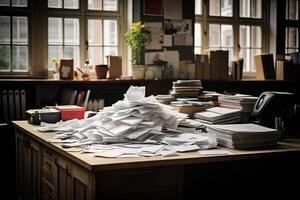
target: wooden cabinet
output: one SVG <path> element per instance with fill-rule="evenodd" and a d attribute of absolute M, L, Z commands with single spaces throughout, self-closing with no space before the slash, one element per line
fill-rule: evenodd
<path fill-rule="evenodd" d="M 45 146 L 19 131 L 16 131 L 16 178 L 18 199 L 23 200 L 38 200 L 42 199 L 47 200 L 53 200 L 57 199 L 62 200 L 85 200 L 92 199 L 92 176 L 90 172 L 86 170 L 65 158 L 55 153 Z"/>
<path fill-rule="evenodd" d="M 37 200 L 41 199 L 40 193 L 41 189 L 41 149 L 40 144 L 28 137 L 21 133 L 17 131 L 16 134 L 16 178 L 17 190 L 18 198 L 24 200 Z"/>

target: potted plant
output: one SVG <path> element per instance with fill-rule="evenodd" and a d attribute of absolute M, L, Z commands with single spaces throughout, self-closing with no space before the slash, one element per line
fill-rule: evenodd
<path fill-rule="evenodd" d="M 144 55 L 146 46 L 151 40 L 151 36 L 150 31 L 146 29 L 144 25 L 140 22 L 135 22 L 137 23 L 133 23 L 130 29 L 125 35 L 125 42 L 129 45 L 132 50 L 132 73 L 133 79 L 144 79 L 145 68 L 144 67 Z"/>

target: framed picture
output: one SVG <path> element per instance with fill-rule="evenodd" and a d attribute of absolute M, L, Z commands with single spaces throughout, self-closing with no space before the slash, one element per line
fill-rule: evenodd
<path fill-rule="evenodd" d="M 163 0 L 144 0 L 144 15 L 148 15 L 161 16 L 163 15 Z"/>
<path fill-rule="evenodd" d="M 74 63 L 73 59 L 61 59 L 60 62 L 59 75 L 60 73 L 60 79 L 73 79 L 73 67 Z"/>

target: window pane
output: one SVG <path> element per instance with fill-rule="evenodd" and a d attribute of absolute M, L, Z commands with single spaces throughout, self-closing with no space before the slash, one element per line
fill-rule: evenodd
<path fill-rule="evenodd" d="M 78 1 L 80 0 L 64 0 L 64 8 L 69 9 L 78 9 L 79 7 L 79 2 Z"/>
<path fill-rule="evenodd" d="M 55 68 L 55 63 L 52 62 L 52 58 L 63 58 L 63 53 L 62 46 L 49 46 L 48 49 L 48 69 L 50 70 L 54 70 Z"/>
<path fill-rule="evenodd" d="M 220 47 L 220 25 L 214 24 L 210 24 L 209 27 L 209 47 Z"/>
<path fill-rule="evenodd" d="M 240 26 L 240 31 L 239 29 L 240 35 L 240 45 L 242 48 L 245 47 L 250 47 L 250 26 Z"/>
<path fill-rule="evenodd" d="M 286 0 L 287 15 L 287 19 L 294 20 L 298 20 L 298 0 Z"/>
<path fill-rule="evenodd" d="M 49 18 L 48 21 L 48 43 L 51 44 L 62 44 L 63 40 L 62 39 L 62 18 Z"/>
<path fill-rule="evenodd" d="M 261 18 L 262 16 L 262 1 L 260 0 L 240 0 L 240 17 L 244 17 L 248 18 L 252 17 L 253 18 Z"/>
<path fill-rule="evenodd" d="M 10 17 L 8 16 L 0 16 L 0 44 L 5 44 L 10 43 Z"/>
<path fill-rule="evenodd" d="M 64 21 L 64 43 L 70 45 L 79 45 L 79 21 L 78 19 L 74 19 L 66 18 Z"/>
<path fill-rule="evenodd" d="M 252 0 L 251 3 L 251 17 L 254 18 L 261 18 L 262 16 L 262 1 L 260 0 Z"/>
<path fill-rule="evenodd" d="M 0 0 L 0 6 L 9 6 L 10 4 L 10 0 Z"/>
<path fill-rule="evenodd" d="M 102 20 L 88 20 L 88 40 L 89 44 L 97 45 L 101 45 L 102 43 Z"/>
<path fill-rule="evenodd" d="M 7 45 L 3 46 L 5 45 L 0 45 L 0 71 L 6 71 L 10 69 L 10 46 Z"/>
<path fill-rule="evenodd" d="M 199 23 L 195 23 L 195 31 L 194 36 L 195 34 L 194 38 L 195 38 L 194 44 L 195 42 L 195 46 L 200 47 L 202 46 L 201 39 L 202 38 L 201 35 L 201 24 Z"/>
<path fill-rule="evenodd" d="M 28 26 L 27 17 L 13 17 L 13 44 L 27 44 L 28 42 Z"/>
<path fill-rule="evenodd" d="M 115 47 L 104 47 L 104 64 L 107 64 L 107 61 L 106 56 L 116 56 L 117 54 L 117 48 Z"/>
<path fill-rule="evenodd" d="M 287 47 L 290 48 L 297 48 L 298 46 L 298 28 L 287 28 L 287 32 L 288 31 L 286 35 L 287 35 L 288 39 L 287 37 Z"/>
<path fill-rule="evenodd" d="M 232 0 L 221 0 L 221 16 L 227 16 L 231 17 L 232 15 L 232 6 L 233 8 L 232 4 Z"/>
<path fill-rule="evenodd" d="M 247 71 L 255 72 L 254 56 L 256 55 L 260 55 L 261 53 L 261 49 L 254 49 L 244 48 L 246 49 L 241 49 L 240 53 L 240 57 L 244 59 L 244 69 L 242 70 Z"/>
<path fill-rule="evenodd" d="M 220 16 L 220 0 L 210 0 L 209 3 L 209 15 L 214 16 Z"/>
<path fill-rule="evenodd" d="M 240 17 L 250 17 L 250 9 L 251 5 L 250 4 L 250 0 L 242 0 L 238 1 L 240 2 Z"/>
<path fill-rule="evenodd" d="M 13 46 L 12 53 L 12 70 L 15 71 L 28 71 L 28 47 L 26 46 Z"/>
<path fill-rule="evenodd" d="M 64 58 L 73 58 L 74 60 L 74 67 L 77 68 L 75 67 L 80 67 L 80 62 L 79 51 L 79 47 L 67 46 L 65 46 L 64 49 Z"/>
<path fill-rule="evenodd" d="M 51 8 L 62 8 L 62 0 L 48 0 L 48 7 Z"/>
<path fill-rule="evenodd" d="M 101 47 L 89 47 L 88 53 L 90 62 L 93 66 L 96 65 L 100 64 L 104 64 L 103 59 L 103 51 L 102 53 L 103 48 Z"/>
<path fill-rule="evenodd" d="M 117 0 L 103 0 L 103 10 L 110 11 L 116 11 L 118 10 L 117 5 Z"/>
<path fill-rule="evenodd" d="M 12 6 L 19 7 L 27 7 L 27 0 L 12 0 Z"/>
<path fill-rule="evenodd" d="M 198 15 L 202 15 L 202 0 L 195 0 L 195 14 Z"/>
<path fill-rule="evenodd" d="M 221 46 L 224 47 L 232 47 L 233 45 L 233 33 L 232 26 L 230 25 L 221 25 Z"/>
<path fill-rule="evenodd" d="M 262 47 L 262 38 L 261 27 L 253 26 L 251 28 L 251 47 L 255 47 L 260 48 Z"/>
<path fill-rule="evenodd" d="M 88 0 L 88 9 L 93 10 L 102 10 L 102 0 Z"/>
<path fill-rule="evenodd" d="M 117 35 L 118 37 L 117 30 L 117 21 L 115 20 L 104 20 L 104 29 L 103 27 L 104 33 L 104 45 L 117 45 L 118 41 Z"/>

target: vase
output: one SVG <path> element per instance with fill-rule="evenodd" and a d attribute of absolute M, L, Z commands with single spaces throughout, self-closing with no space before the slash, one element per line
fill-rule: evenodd
<path fill-rule="evenodd" d="M 108 66 L 106 65 L 97 65 L 95 66 L 95 70 L 97 78 L 98 79 L 106 79 L 108 68 Z"/>
<path fill-rule="evenodd" d="M 135 80 L 140 79 L 144 79 L 145 77 L 145 66 L 143 65 L 132 65 L 132 78 Z"/>

